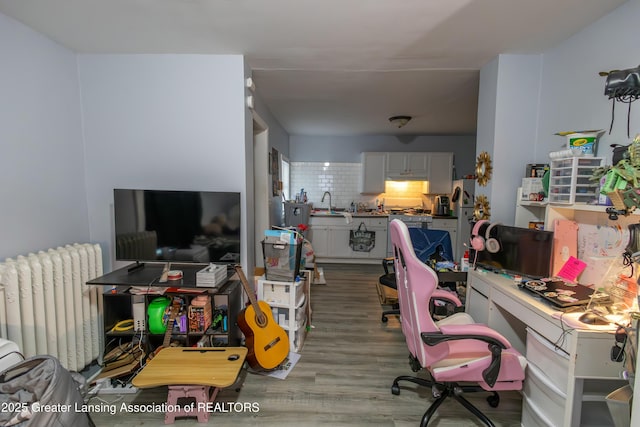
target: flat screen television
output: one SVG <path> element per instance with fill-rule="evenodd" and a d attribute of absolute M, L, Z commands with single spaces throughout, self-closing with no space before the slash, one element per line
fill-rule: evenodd
<path fill-rule="evenodd" d="M 551 276 L 551 262 L 553 251 L 553 232 L 502 225 L 496 225 L 491 232 L 491 236 L 497 239 L 500 245 L 499 252 L 493 253 L 486 250 L 477 252 L 476 265 L 491 271 L 513 275 L 517 274 L 529 278 L 537 279 Z M 471 261 L 474 255 L 470 253 Z"/>
<path fill-rule="evenodd" d="M 149 190 L 135 189 L 114 189 L 115 255 L 117 261 L 152 261 L 240 263 L 241 218 L 240 213 L 240 192 L 234 192 Z"/>

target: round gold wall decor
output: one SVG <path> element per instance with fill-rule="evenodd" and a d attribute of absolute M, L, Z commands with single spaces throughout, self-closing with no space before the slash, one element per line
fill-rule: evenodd
<path fill-rule="evenodd" d="M 488 200 L 485 195 L 477 195 L 474 205 L 474 218 L 476 221 L 481 220 L 490 220 L 490 205 Z"/>
<path fill-rule="evenodd" d="M 476 171 L 477 181 L 480 186 L 486 186 L 488 182 L 491 178 L 492 172 L 492 164 L 490 155 L 486 151 L 482 151 L 479 155 L 477 159 L 476 167 Z"/>

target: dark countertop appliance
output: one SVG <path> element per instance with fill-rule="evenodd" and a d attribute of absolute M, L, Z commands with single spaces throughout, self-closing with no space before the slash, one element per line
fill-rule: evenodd
<path fill-rule="evenodd" d="M 436 196 L 436 203 L 434 215 L 442 216 L 449 215 L 450 209 L 450 203 L 449 196 L 439 195 L 441 196 Z"/>

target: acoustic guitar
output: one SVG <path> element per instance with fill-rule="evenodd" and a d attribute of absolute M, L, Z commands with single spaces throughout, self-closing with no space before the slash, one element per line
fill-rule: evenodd
<path fill-rule="evenodd" d="M 248 350 L 246 359 L 251 367 L 255 369 L 271 370 L 279 366 L 287 358 L 289 351 L 289 340 L 286 331 L 279 325 L 274 320 L 270 306 L 265 302 L 256 300 L 254 293 L 249 285 L 241 267 L 237 265 L 235 269 L 251 302 L 238 316 L 238 325 L 245 336 L 245 344 Z"/>

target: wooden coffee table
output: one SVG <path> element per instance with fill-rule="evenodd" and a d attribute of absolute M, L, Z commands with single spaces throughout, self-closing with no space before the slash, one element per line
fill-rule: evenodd
<path fill-rule="evenodd" d="M 214 401 L 219 390 L 235 383 L 246 358 L 247 347 L 217 347 L 187 348 L 174 347 L 161 350 L 142 370 L 131 382 L 134 386 L 142 389 L 168 385 L 167 412 L 165 416 L 165 424 L 174 423 L 176 417 L 185 416 L 196 416 L 199 422 L 207 422 L 209 414 L 206 403 Z M 176 402 L 180 398 L 195 398 L 195 405 L 189 411 L 187 406 L 179 407 Z M 209 392 L 213 387 L 213 393 Z"/>

